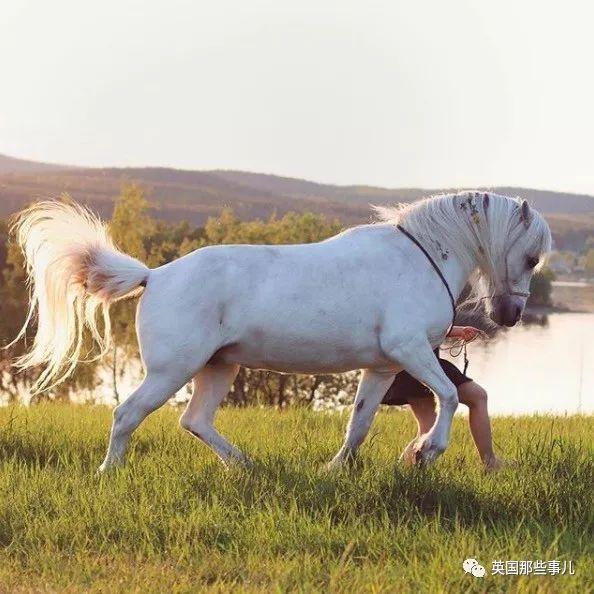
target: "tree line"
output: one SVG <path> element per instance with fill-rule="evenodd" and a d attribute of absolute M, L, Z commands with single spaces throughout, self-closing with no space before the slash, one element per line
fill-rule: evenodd
<path fill-rule="evenodd" d="M 153 267 L 157 267 L 207 245 L 248 243 L 259 244 L 309 243 L 325 239 L 339 232 L 343 225 L 337 220 L 331 220 L 321 214 L 307 213 L 301 214 L 289 213 L 280 218 L 273 215 L 267 220 L 242 221 L 228 208 L 223 209 L 219 217 L 209 218 L 204 227 L 194 227 L 186 222 L 171 224 L 151 216 L 149 204 L 141 187 L 131 184 L 125 186 L 115 201 L 113 213 L 108 223 L 110 232 L 117 246 L 123 251 Z M 120 384 L 124 376 L 135 371 L 133 363 L 139 356 L 134 323 L 136 300 L 124 300 L 111 306 L 111 316 L 114 341 L 112 350 L 103 361 L 93 360 L 93 344 L 89 337 L 85 337 L 86 361 L 78 365 L 75 373 L 59 386 L 34 398 L 66 400 L 81 392 L 89 393 L 87 400 L 94 400 L 92 395 L 101 383 L 109 382 L 112 402 L 118 402 L 128 394 L 121 394 Z M 258 403 L 282 407 L 292 404 L 310 404 L 321 390 L 331 399 L 343 397 L 357 384 L 352 373 L 339 376 L 288 376 L 265 371 L 246 370 L 242 368 L 227 399 L 229 403 L 239 406 Z M 0 335 L 4 347 L 17 335 L 25 319 L 28 300 L 28 291 L 21 252 L 9 236 L 10 221 L 0 221 Z M 10 366 L 14 358 L 22 354 L 31 339 L 30 335 L 8 349 L 0 350 L 0 388 L 4 401 L 28 400 L 29 389 L 40 370 L 17 371 Z M 69 201 L 66 194 L 60 199 Z"/>
<path fill-rule="evenodd" d="M 248 243 L 257 244 L 284 244 L 317 242 L 338 233 L 342 228 L 341 222 L 316 213 L 289 213 L 280 218 L 273 215 L 267 220 L 242 221 L 228 208 L 223 209 L 219 217 L 209 218 L 204 227 L 194 227 L 186 222 L 171 224 L 151 216 L 149 204 L 140 185 L 131 184 L 123 187 L 115 202 L 112 216 L 108 223 L 111 235 L 119 249 L 144 262 L 150 267 L 157 267 L 207 245 Z M 226 402 L 238 406 L 257 404 L 277 406 L 324 404 L 338 405 L 346 403 L 354 393 L 358 376 L 357 372 L 335 375 L 287 375 L 241 368 Z M 110 401 L 117 403 L 128 394 L 121 394 L 120 383 L 126 374 L 134 373 L 134 363 L 139 357 L 134 324 L 136 300 L 126 300 L 113 304 L 111 312 L 114 339 L 111 353 L 101 361 L 94 359 L 92 340 L 86 336 L 86 361 L 78 365 L 76 372 L 58 387 L 34 398 L 67 400 L 80 393 L 88 394 L 87 400 L 98 401 L 93 394 L 100 384 L 109 383 Z M 16 336 L 24 321 L 28 302 L 28 291 L 21 252 L 9 236 L 10 221 L 0 221 L 0 336 L 4 347 Z M 31 338 L 31 334 L 0 353 L 0 396 L 5 401 L 29 400 L 29 389 L 40 370 L 17 372 L 11 366 L 13 359 L 23 353 Z M 546 273 L 535 281 L 536 301 L 547 304 L 550 293 L 550 279 Z M 69 197 L 65 195 L 60 199 L 68 201 Z"/>

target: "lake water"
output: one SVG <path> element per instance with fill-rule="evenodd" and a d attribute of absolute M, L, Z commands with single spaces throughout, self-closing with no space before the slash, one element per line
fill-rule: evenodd
<path fill-rule="evenodd" d="M 583 288 L 587 288 L 593 285 L 592 283 L 585 281 L 553 281 L 552 283 L 553 287 L 562 287 Z"/>
<path fill-rule="evenodd" d="M 546 325 L 523 325 L 500 332 L 496 338 L 486 343 L 475 342 L 468 346 L 469 363 L 468 374 L 488 391 L 490 411 L 495 414 L 517 414 L 550 413 L 555 414 L 594 413 L 594 313 L 555 313 L 548 316 Z M 463 363 L 461 356 L 452 360 L 461 367 Z"/>

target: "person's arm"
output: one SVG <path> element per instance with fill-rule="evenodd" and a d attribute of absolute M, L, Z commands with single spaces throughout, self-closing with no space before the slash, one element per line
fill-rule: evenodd
<path fill-rule="evenodd" d="M 447 336 L 447 337 L 456 338 L 461 338 L 461 331 L 462 331 L 464 327 L 460 326 L 452 326 L 451 330 L 450 331 Z"/>
<path fill-rule="evenodd" d="M 453 326 L 449 332 L 448 337 L 455 338 L 460 338 L 467 342 L 474 340 L 478 335 L 482 334 L 481 330 L 470 326 Z"/>

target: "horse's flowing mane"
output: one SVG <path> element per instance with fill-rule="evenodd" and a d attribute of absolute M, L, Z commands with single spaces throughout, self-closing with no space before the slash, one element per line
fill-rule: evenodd
<path fill-rule="evenodd" d="M 472 268 L 478 263 L 478 267 L 470 280 L 473 294 L 477 297 L 491 295 L 498 291 L 497 280 L 510 246 L 521 238 L 527 249 L 539 254 L 549 252 L 551 245 L 551 237 L 547 223 L 537 211 L 531 210 L 528 222 L 522 219 L 522 205 L 521 200 L 489 192 L 467 191 L 454 194 L 437 195 L 416 202 L 400 204 L 393 207 L 373 207 L 382 223 L 400 224 L 420 242 L 439 263 L 443 254 L 452 253 L 465 265 Z"/>

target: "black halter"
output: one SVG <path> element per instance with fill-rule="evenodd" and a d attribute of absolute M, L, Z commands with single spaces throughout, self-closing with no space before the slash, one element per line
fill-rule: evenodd
<path fill-rule="evenodd" d="M 456 307 L 455 300 L 448 284 L 442 272 L 432 257 L 416 238 L 407 231 L 399 224 L 395 226 L 416 245 L 423 253 L 427 258 L 446 288 L 448 294 L 451 302 L 453 312 L 451 325 L 450 328 L 454 326 L 456 315 Z"/>

